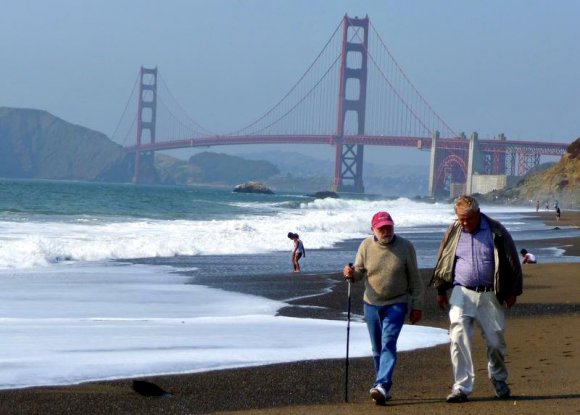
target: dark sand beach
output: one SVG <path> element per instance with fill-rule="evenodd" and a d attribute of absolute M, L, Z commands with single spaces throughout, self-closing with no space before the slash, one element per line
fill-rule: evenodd
<path fill-rule="evenodd" d="M 0 391 L 0 414 L 312 414 L 471 414 L 487 413 L 502 414 L 580 414 L 580 263 L 566 263 L 542 264 L 540 257 L 538 265 L 524 265 L 524 292 L 513 309 L 508 311 L 507 329 L 509 380 L 513 397 L 505 401 L 496 399 L 487 377 L 484 344 L 478 333 L 474 337 L 474 359 L 477 377 L 475 390 L 469 402 L 461 404 L 446 404 L 444 399 L 451 385 L 451 371 L 447 345 L 400 353 L 392 390 L 393 398 L 385 407 L 376 407 L 369 398 L 368 391 L 374 377 L 371 357 L 351 359 L 349 369 L 349 403 L 344 402 L 345 360 L 341 359 L 318 360 L 193 374 L 151 377 L 145 379 L 172 393 L 172 397 L 143 397 L 133 391 L 131 379 L 57 387 L 45 387 Z M 229 290 L 252 293 L 275 299 L 304 296 L 329 288 L 328 293 L 295 301 L 279 312 L 285 316 L 345 319 L 347 288 L 340 273 L 319 275 L 266 276 L 253 280 L 254 286 L 243 285 L 243 278 L 231 278 L 221 283 L 221 287 Z M 447 314 L 435 308 L 435 291 L 427 289 L 423 325 L 447 328 Z M 534 241 L 535 246 L 557 246 L 565 249 L 566 255 L 580 256 L 580 237 Z M 556 223 L 552 211 L 533 214 L 551 226 L 580 226 L 580 212 L 564 212 L 561 220 Z M 353 287 L 353 314 L 362 314 L 361 285 Z M 422 270 L 424 279 L 428 281 L 431 270 Z"/>

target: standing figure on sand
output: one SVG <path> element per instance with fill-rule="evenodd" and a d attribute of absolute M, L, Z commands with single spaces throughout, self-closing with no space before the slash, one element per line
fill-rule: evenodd
<path fill-rule="evenodd" d="M 376 375 L 373 386 L 370 390 L 370 395 L 376 405 L 384 405 L 391 397 L 392 378 L 397 358 L 397 341 L 410 306 L 410 324 L 418 323 L 422 317 L 424 287 L 418 269 L 415 249 L 411 242 L 394 233 L 394 222 L 389 212 L 378 212 L 372 217 L 371 226 L 372 234 L 361 243 L 356 255 L 354 266 L 346 265 L 343 270 L 344 278 L 353 282 L 364 280 L 365 287 L 364 296 L 364 315 L 370 337 Z"/>
<path fill-rule="evenodd" d="M 292 252 L 292 256 L 293 272 L 297 273 L 301 272 L 299 261 L 302 257 L 305 257 L 305 251 L 303 243 L 300 239 L 298 234 L 296 233 L 289 232 L 287 236 L 292 240 L 294 244 L 294 248 Z"/>
<path fill-rule="evenodd" d="M 474 197 L 464 195 L 457 199 L 454 206 L 457 220 L 449 226 L 443 238 L 431 283 L 437 290 L 437 304 L 442 309 L 449 307 L 450 330 L 450 350 L 454 381 L 451 392 L 445 400 L 450 403 L 466 402 L 474 387 L 475 376 L 472 358 L 472 348 L 473 326 L 476 321 L 482 332 L 487 348 L 488 376 L 495 390 L 495 395 L 501 399 L 508 399 L 512 394 L 506 382 L 508 375 L 505 358 L 508 349 L 504 338 L 505 322 L 504 306 L 510 309 L 516 302 L 516 297 L 522 294 L 522 272 L 516 247 L 510 234 L 503 225 L 480 212 L 478 201 Z M 450 299 L 447 295 L 448 289 L 452 289 Z"/>

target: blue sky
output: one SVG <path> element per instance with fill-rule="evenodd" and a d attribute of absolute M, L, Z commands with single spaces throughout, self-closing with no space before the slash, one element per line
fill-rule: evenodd
<path fill-rule="evenodd" d="M 299 0 L 287 1 L 265 0 L 50 0 L 0 0 L 0 47 L 3 57 L 0 67 L 0 106 L 44 109 L 61 118 L 111 135 L 125 107 L 141 66 L 156 66 L 176 99 L 192 118 L 213 130 L 229 131 L 254 120 L 281 98 L 311 63 L 346 13 L 352 16 L 368 15 L 393 54 L 420 92 L 455 131 L 478 132 L 483 139 L 504 132 L 508 138 L 570 142 L 580 135 L 580 84 L 578 80 L 580 64 L 580 2 L 572 0 L 405 1 Z M 318 153 L 333 158 L 333 150 L 317 149 Z M 422 153 L 417 159 L 427 160 L 428 155 Z"/>

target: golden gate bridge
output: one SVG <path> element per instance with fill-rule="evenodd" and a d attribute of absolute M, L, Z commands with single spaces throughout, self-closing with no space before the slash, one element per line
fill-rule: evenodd
<path fill-rule="evenodd" d="M 155 151 L 174 149 L 228 145 L 267 144 L 326 144 L 335 147 L 335 168 L 331 189 L 340 192 L 364 193 L 363 164 L 365 146 L 385 146 L 408 147 L 431 151 L 429 174 L 429 191 L 432 196 L 449 193 L 454 186 L 463 192 L 472 193 L 474 176 L 522 176 L 539 164 L 541 156 L 561 156 L 567 147 L 567 143 L 511 140 L 500 134 L 493 139 L 480 140 L 475 132 L 469 137 L 455 132 L 423 97 L 406 75 L 368 18 L 352 18 L 345 15 L 313 62 L 279 101 L 251 123 L 237 130 L 219 134 L 208 130 L 188 115 L 173 97 L 157 69 L 141 67 L 138 79 L 113 137 L 118 142 L 122 142 L 126 152 L 134 154 L 134 182 L 141 182 L 145 171 L 151 171 Z"/>

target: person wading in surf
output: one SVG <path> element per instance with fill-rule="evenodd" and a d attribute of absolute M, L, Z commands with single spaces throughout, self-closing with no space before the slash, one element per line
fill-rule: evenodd
<path fill-rule="evenodd" d="M 305 251 L 303 243 L 300 239 L 298 234 L 289 232 L 287 237 L 292 240 L 294 244 L 294 248 L 292 252 L 292 256 L 293 272 L 297 273 L 301 272 L 299 261 L 302 257 L 305 257 Z"/>

